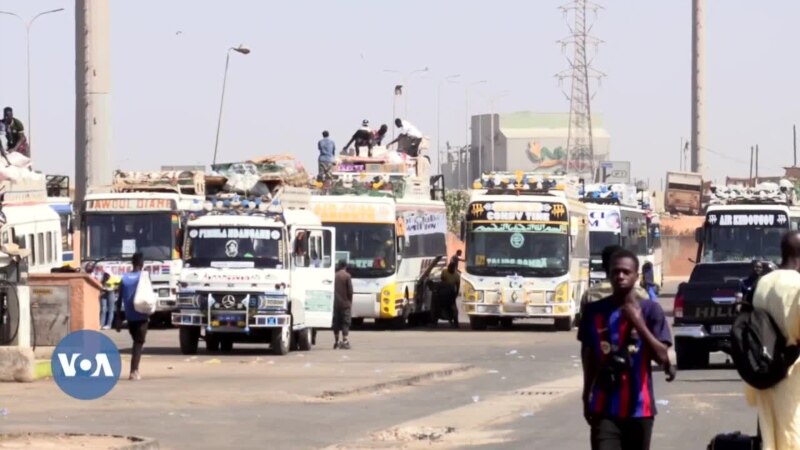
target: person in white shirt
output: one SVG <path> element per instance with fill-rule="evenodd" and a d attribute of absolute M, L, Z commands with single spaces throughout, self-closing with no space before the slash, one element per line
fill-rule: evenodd
<path fill-rule="evenodd" d="M 406 120 L 398 118 L 395 121 L 396 128 L 399 128 L 399 136 L 387 145 L 387 148 L 399 140 L 398 151 L 407 154 L 410 156 L 415 157 L 419 156 L 419 146 L 422 140 L 423 135 L 413 124 Z"/>

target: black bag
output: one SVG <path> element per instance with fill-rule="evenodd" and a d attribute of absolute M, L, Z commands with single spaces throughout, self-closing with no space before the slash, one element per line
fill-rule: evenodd
<path fill-rule="evenodd" d="M 749 436 L 737 431 L 738 432 L 731 433 L 719 434 L 713 438 L 707 447 L 707 450 L 757 450 L 761 449 L 761 440 L 757 437 Z"/>
<path fill-rule="evenodd" d="M 734 322 L 731 332 L 731 355 L 738 373 L 747 384 L 757 389 L 763 390 L 774 386 L 787 376 L 789 367 L 798 359 L 798 346 L 786 346 L 786 340 L 770 315 L 765 310 L 748 308 L 739 313 Z"/>

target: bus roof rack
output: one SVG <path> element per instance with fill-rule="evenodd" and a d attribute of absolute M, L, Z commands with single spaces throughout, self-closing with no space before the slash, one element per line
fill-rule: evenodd
<path fill-rule="evenodd" d="M 754 187 L 738 186 L 716 186 L 712 184 L 710 188 L 710 197 L 709 205 L 733 205 L 756 204 L 770 204 L 793 205 L 797 204 L 797 198 L 793 183 L 783 178 L 779 183 L 760 183 Z"/>
<path fill-rule="evenodd" d="M 485 173 L 473 182 L 472 189 L 477 190 L 484 190 L 487 195 L 549 195 L 580 199 L 581 189 L 584 183 L 583 179 L 566 175 L 553 175 L 530 172 L 517 171 L 515 172 L 493 172 Z"/>
<path fill-rule="evenodd" d="M 636 207 L 640 207 L 637 197 L 637 189 L 635 185 L 595 183 L 595 184 L 584 185 L 580 193 L 581 201 L 586 203 L 605 204 L 610 204 L 623 206 Z"/>
<path fill-rule="evenodd" d="M 205 195 L 205 175 L 203 171 L 130 171 L 116 170 L 113 175 L 112 192 L 175 192 L 180 194 Z"/>

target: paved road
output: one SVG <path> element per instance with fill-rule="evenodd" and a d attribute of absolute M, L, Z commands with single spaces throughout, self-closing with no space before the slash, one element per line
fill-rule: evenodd
<path fill-rule="evenodd" d="M 277 357 L 251 345 L 227 354 L 199 354 L 193 359 L 178 354 L 176 330 L 157 330 L 150 333 L 140 383 L 122 379 L 109 396 L 88 403 L 69 399 L 50 381 L 21 385 L 0 383 L 0 405 L 9 411 L 0 421 L 1 431 L 58 431 L 135 434 L 156 437 L 164 448 L 387 448 L 537 448 L 586 449 L 589 433 L 580 415 L 579 392 L 581 379 L 575 333 L 555 332 L 544 326 L 525 324 L 510 330 L 479 332 L 445 329 L 435 330 L 376 331 L 368 329 L 354 333 L 352 351 L 331 350 L 331 336 L 322 333 L 314 351 Z M 707 371 L 681 372 L 677 381 L 668 384 L 658 374 L 655 387 L 660 410 L 655 432 L 655 449 L 703 448 L 715 432 L 737 429 L 753 432 L 756 412 L 746 407 L 735 371 L 720 364 Z M 126 354 L 129 347 L 126 334 L 111 334 Z M 716 354 L 718 364 L 725 359 Z"/>

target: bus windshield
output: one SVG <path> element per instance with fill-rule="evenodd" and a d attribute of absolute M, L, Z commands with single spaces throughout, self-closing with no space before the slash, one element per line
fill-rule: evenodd
<path fill-rule="evenodd" d="M 326 223 L 325 226 L 332 226 L 336 228 L 336 241 L 337 259 L 345 259 L 348 263 L 348 271 L 354 278 L 377 278 L 389 276 L 395 272 L 396 260 L 395 224 L 368 224 L 346 223 Z"/>
<path fill-rule="evenodd" d="M 175 246 L 177 222 L 173 223 L 171 212 L 157 212 L 155 213 L 116 214 L 102 213 L 86 213 L 83 227 L 85 239 L 83 239 L 84 258 L 88 260 L 128 260 L 135 252 L 141 252 L 146 260 L 170 260 L 178 257 Z"/>
<path fill-rule="evenodd" d="M 782 234 L 790 229 L 790 221 L 786 211 L 775 209 L 751 210 L 732 210 L 726 209 L 709 211 L 706 217 L 706 224 L 704 228 L 701 262 L 746 261 L 757 259 L 780 262 L 780 242 Z"/>
<path fill-rule="evenodd" d="M 745 261 L 750 261 L 756 259 L 772 261 L 776 263 L 780 263 L 780 241 L 783 234 L 789 228 L 746 226 L 740 227 L 705 227 L 702 262 Z"/>
<path fill-rule="evenodd" d="M 609 246 L 621 244 L 620 234 L 610 231 L 592 231 L 589 233 L 590 247 L 590 254 L 594 257 L 598 257 L 602 255 L 603 249 Z"/>
<path fill-rule="evenodd" d="M 474 224 L 467 237 L 466 248 L 467 257 L 466 270 L 469 274 L 491 276 L 504 276 L 509 275 L 554 277 L 566 274 L 569 269 L 569 240 L 566 227 L 542 225 L 514 224 Z M 542 229 L 535 232 L 533 227 L 538 227 Z"/>
<path fill-rule="evenodd" d="M 188 240 L 186 250 L 186 267 L 242 268 L 284 268 L 284 253 L 283 234 L 281 229 L 275 228 L 229 227 L 192 227 L 187 232 Z"/>

